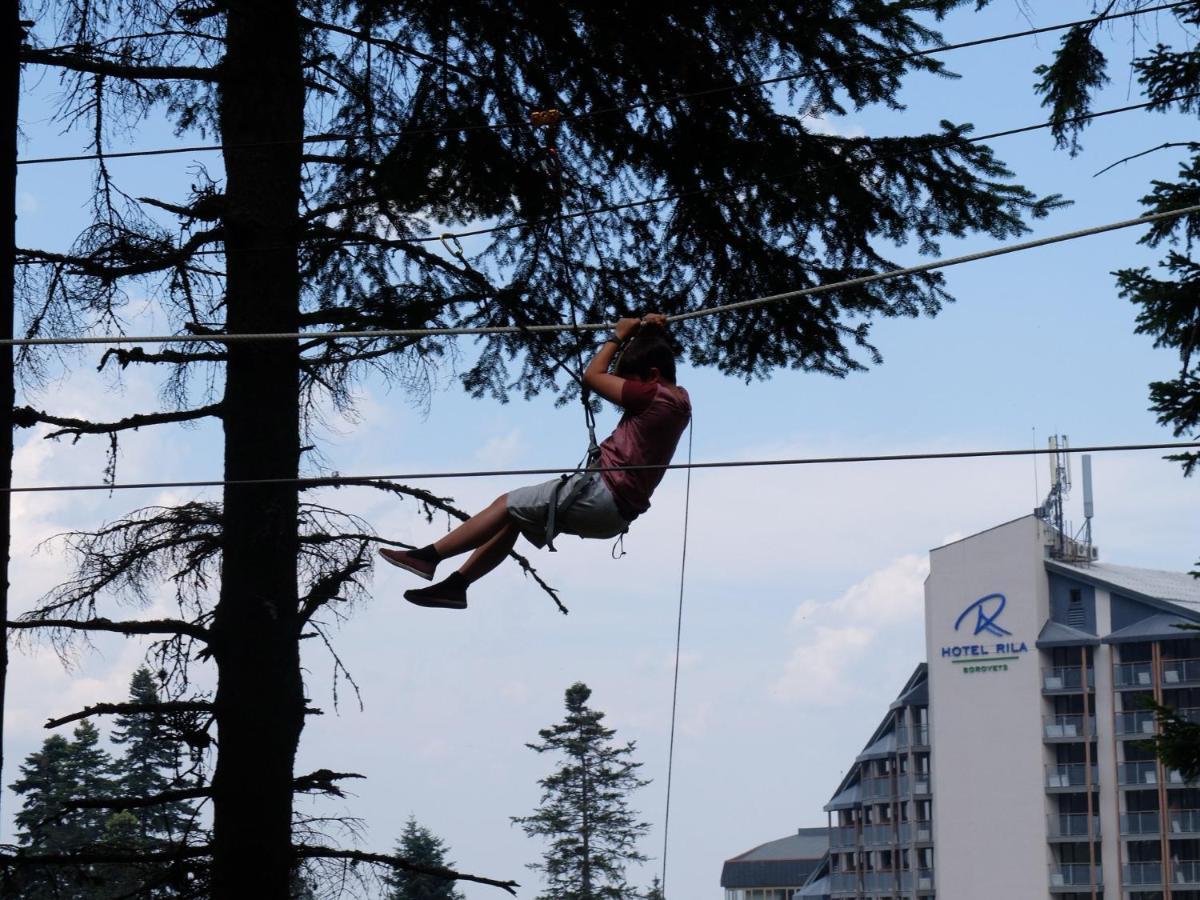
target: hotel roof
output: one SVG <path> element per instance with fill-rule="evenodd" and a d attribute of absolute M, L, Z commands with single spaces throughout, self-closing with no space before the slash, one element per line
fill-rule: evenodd
<path fill-rule="evenodd" d="M 1130 567 L 1097 562 L 1088 563 L 1071 563 L 1047 559 L 1046 566 L 1051 571 L 1066 575 L 1137 599 L 1160 601 L 1187 607 L 1200 613 L 1200 580 L 1187 573 Z"/>
<path fill-rule="evenodd" d="M 725 888 L 781 887 L 799 887 L 806 881 L 825 856 L 829 847 L 829 829 L 825 827 L 799 828 L 795 834 L 760 845 L 725 862 L 721 877 L 721 886 Z"/>

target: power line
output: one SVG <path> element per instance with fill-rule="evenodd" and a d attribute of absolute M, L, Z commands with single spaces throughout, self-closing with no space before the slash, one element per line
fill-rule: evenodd
<path fill-rule="evenodd" d="M 772 77 L 682 93 L 665 97 L 602 108 L 563 117 L 565 121 L 580 121 L 607 115 L 657 107 L 683 100 L 690 100 L 830 74 L 857 68 L 879 67 L 963 49 L 973 48 L 1107 21 L 1111 21 L 1188 6 L 1193 0 L 1180 0 L 1172 3 L 1098 16 L 914 51 L 869 61 L 847 63 L 840 66 L 820 67 Z M 357 140 L 361 135 L 329 133 L 288 140 L 226 144 L 207 144 L 155 149 L 42 157 L 18 160 L 18 165 L 33 165 L 70 162 L 108 160 L 296 145 Z M 485 130 L 502 131 L 528 127 L 526 123 L 493 123 L 480 125 L 406 129 L 375 132 L 374 137 L 385 138 L 471 132 Z"/>
<path fill-rule="evenodd" d="M 767 185 L 814 172 L 820 172 L 832 166 L 818 166 L 812 169 L 797 170 L 752 181 L 743 181 L 681 191 L 560 213 L 554 216 L 426 236 L 374 240 L 348 239 L 335 242 L 340 247 L 371 246 L 393 249 L 409 244 L 441 242 L 521 229 L 542 227 L 565 221 L 656 205 L 690 197 L 726 193 Z M 1056 119 L 968 137 L 958 137 L 901 152 L 874 155 L 874 161 L 897 160 L 963 145 L 973 144 L 1097 119 L 1200 97 L 1200 91 L 1077 115 L 1060 120 Z M 274 252 L 294 249 L 295 245 L 280 245 L 272 247 L 257 247 L 233 252 Z M 202 249 L 191 252 L 189 256 L 222 256 L 231 253 L 226 249 Z M 18 265 L 46 265 L 67 260 L 25 258 L 18 261 Z M 304 241 L 317 242 L 328 238 L 314 237 Z"/>
<path fill-rule="evenodd" d="M 612 323 L 530 325 L 385 329 L 357 331 L 131 336 L 112 335 L 32 338 L 0 340 L 0 346 L 38 346 L 194 343 L 223 343 L 302 340 L 373 339 L 399 337 L 407 338 L 591 331 L 612 329 Z M 950 267 L 1123 229 L 1200 213 L 1200 204 L 1175 210 L 1170 210 L 966 254 L 844 280 L 691 311 L 670 316 L 668 322 L 676 322 L 810 296 Z"/>
<path fill-rule="evenodd" d="M 9 489 L 8 493 L 40 493 L 197 488 L 262 485 L 294 485 L 298 487 L 329 487 L 363 485 L 385 481 L 418 481 L 448 479 L 556 475 L 576 468 L 572 465 L 567 467 L 423 472 L 397 474 L 253 479 L 176 481 L 108 484 L 42 485 L 17 486 Z M 775 467 L 989 458 L 1044 455 L 1061 452 L 1053 449 L 1023 448 L 1015 449 L 792 458 L 676 463 L 656 465 L 598 466 L 590 471 L 681 470 Z M 1155 450 L 1180 451 L 1200 448 L 1200 441 L 1189 442 L 1100 445 L 1069 448 L 1071 453 L 1129 452 Z"/>

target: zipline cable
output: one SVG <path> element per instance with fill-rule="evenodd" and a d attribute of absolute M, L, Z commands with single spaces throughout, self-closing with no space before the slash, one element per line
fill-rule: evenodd
<path fill-rule="evenodd" d="M 397 474 L 214 480 L 19 486 L 8 489 L 8 493 L 41 493 L 195 488 L 259 485 L 291 485 L 307 488 L 367 485 L 378 482 L 546 475 L 555 475 L 572 470 L 572 466 L 514 469 L 418 472 Z M 677 463 L 661 465 L 598 466 L 590 470 L 597 472 L 614 471 L 747 468 L 872 463 L 1034 456 L 1062 452 L 1050 449 L 1021 448 L 1014 449 L 786 458 Z M 1200 449 L 1200 441 L 1181 442 L 1097 445 L 1070 448 L 1071 453 L 1127 452 L 1157 450 L 1179 451 Z"/>
<path fill-rule="evenodd" d="M 409 329 L 384 329 L 356 331 L 128 336 L 115 335 L 27 338 L 0 340 L 0 346 L 40 346 L 199 343 L 218 343 L 313 340 L 370 339 L 397 337 L 435 337 L 610 330 L 614 323 L 567 323 L 509 326 L 437 327 Z M 1119 230 L 1200 213 L 1200 204 L 1177 209 L 1162 211 L 1142 216 L 1017 243 L 825 284 L 690 311 L 668 316 L 668 322 L 677 322 L 826 293 L 964 264 Z"/>
<path fill-rule="evenodd" d="M 395 250 L 413 244 L 441 242 L 550 225 L 554 223 L 656 205 L 697 196 L 715 195 L 764 186 L 830 168 L 825 165 L 810 169 L 796 170 L 751 181 L 743 181 L 686 190 L 560 213 L 559 215 L 458 231 L 391 239 L 373 239 L 350 238 L 333 241 L 338 248 L 361 246 Z M 958 137 L 896 153 L 874 154 L 870 161 L 899 160 L 941 150 L 1049 129 L 1061 125 L 1075 124 L 1143 109 L 1159 107 L 1200 97 L 1200 91 L 1077 115 L 1060 120 L 1056 119 L 968 137 Z M 78 262 L 65 254 L 49 253 L 42 258 L 29 257 L 17 261 L 18 266 L 68 264 Z M 256 253 L 294 250 L 296 246 L 330 240 L 327 236 L 300 239 L 297 244 L 249 248 L 231 252 Z M 187 257 L 226 256 L 232 251 L 211 248 L 189 251 Z M 104 260 L 87 260 L 100 268 Z M 176 253 L 183 248 L 172 248 L 169 252 Z"/>
<path fill-rule="evenodd" d="M 666 105 L 683 100 L 690 100 L 860 68 L 881 67 L 925 57 L 1064 30 L 1076 27 L 1170 10 L 1189 5 L 1195 0 L 1180 0 L 1171 3 L 1086 18 L 1063 23 L 928 48 L 868 61 L 846 63 L 838 66 L 816 68 L 734 84 L 691 91 L 665 97 L 606 107 L 563 117 L 569 122 Z M 180 147 L 29 158 L 18 160 L 18 165 L 33 165 L 85 161 L 93 161 L 260 148 L 264 147 L 348 141 L 358 139 L 363 135 L 329 133 L 288 140 L 223 144 L 188 145 Z M 502 131 L 520 129 L 523 125 L 516 122 L 431 128 L 415 128 L 375 133 L 375 138 L 386 138 L 443 134 L 460 134 L 478 131 Z"/>
<path fill-rule="evenodd" d="M 686 477 L 685 499 L 679 581 L 679 590 L 674 665 L 666 791 L 661 882 L 662 898 L 666 897 L 670 818 L 677 711 L 682 626 L 690 512 L 690 494 L 692 475 L 692 459 L 694 418 L 690 418 L 688 425 L 688 465 Z"/>

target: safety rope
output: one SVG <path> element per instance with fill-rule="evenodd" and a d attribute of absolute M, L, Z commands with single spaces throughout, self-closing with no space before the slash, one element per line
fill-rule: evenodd
<path fill-rule="evenodd" d="M 1170 3 L 1112 13 L 1077 20 L 917 50 L 871 60 L 846 63 L 838 66 L 813 68 L 776 76 L 595 109 L 570 116 L 571 121 L 585 120 L 607 115 L 632 112 L 679 102 L 783 83 L 803 78 L 823 76 L 860 68 L 887 67 L 914 59 L 1059 31 L 1189 6 L 1195 0 L 1180 0 Z M 229 144 L 211 144 L 101 153 L 79 154 L 20 159 L 17 165 L 32 165 L 134 158 L 201 152 L 213 152 L 299 144 L 327 143 L 357 140 L 361 135 L 326 133 L 297 139 Z M 503 131 L 521 129 L 520 123 L 491 123 L 480 125 L 406 129 L 375 133 L 375 138 L 394 138 L 425 135 L 458 134 L 481 131 Z"/>
<path fill-rule="evenodd" d="M 28 338 L 0 340 L 0 346 L 33 346 L 199 343 L 228 343 L 248 341 L 368 339 L 395 337 L 472 336 L 521 333 L 540 334 L 571 331 L 605 331 L 613 328 L 613 322 L 500 326 L 446 327 L 319 332 L 123 336 L 117 335 Z M 1199 204 L 1016 243 L 825 284 L 749 299 L 668 316 L 668 322 L 677 322 L 811 296 L 951 267 L 1124 229 L 1200 213 Z"/>
<path fill-rule="evenodd" d="M 691 467 L 692 459 L 694 418 L 690 418 L 688 425 L 688 465 L 685 490 L 685 500 L 679 582 L 679 591 L 676 632 L 668 762 L 661 875 L 661 889 L 664 900 L 666 896 L 671 798 L 676 727 L 681 641 L 690 512 Z"/>
<path fill-rule="evenodd" d="M 512 477 L 560 474 L 566 466 L 511 469 L 419 472 L 394 474 L 236 479 L 59 485 L 34 485 L 11 487 L 10 493 L 36 493 L 197 488 L 256 485 L 294 485 L 301 488 L 365 485 L 386 481 L 415 481 L 460 478 Z M 840 456 L 761 459 L 594 467 L 595 472 L 654 470 L 747 468 L 869 463 L 1037 456 L 1061 451 L 1033 448 Z M 1072 453 L 1128 452 L 1157 450 L 1168 451 L 1184 451 L 1200 449 L 1200 441 L 1097 445 L 1070 448 Z"/>

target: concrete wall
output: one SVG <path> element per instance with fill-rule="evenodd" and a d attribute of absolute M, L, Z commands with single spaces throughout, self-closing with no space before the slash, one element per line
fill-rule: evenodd
<path fill-rule="evenodd" d="M 1049 897 L 1049 851 L 1046 839 L 1045 749 L 1043 745 L 1040 658 L 1034 643 L 1050 609 L 1043 547 L 1046 541 L 1041 523 L 1030 515 L 931 552 L 931 571 L 926 583 L 926 633 L 929 669 L 936 883 L 937 896 L 951 900 L 1024 900 Z M 992 594 L 1002 594 L 1007 602 L 999 615 L 997 598 L 968 611 L 975 602 Z"/>

